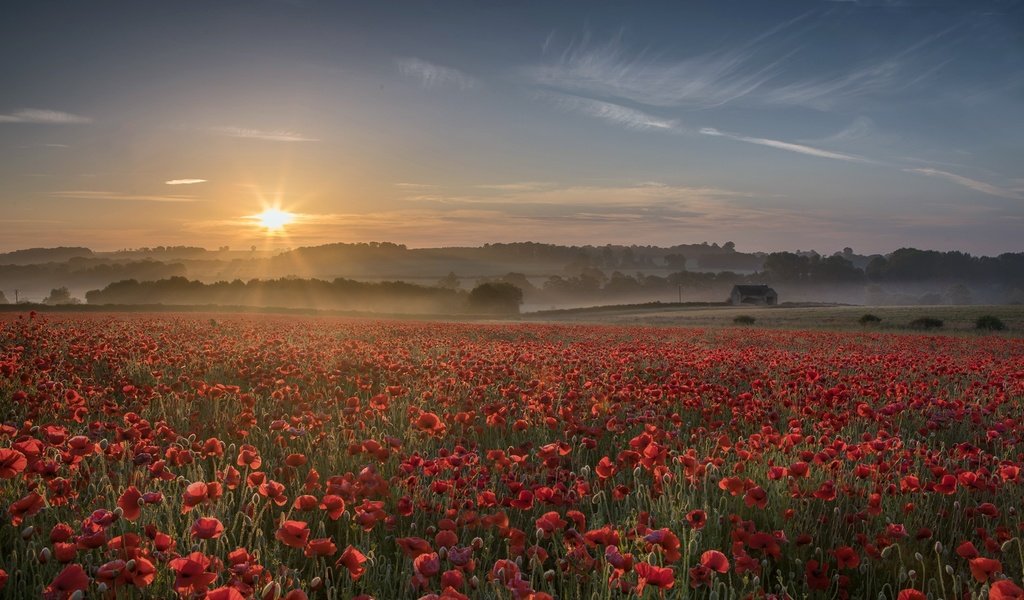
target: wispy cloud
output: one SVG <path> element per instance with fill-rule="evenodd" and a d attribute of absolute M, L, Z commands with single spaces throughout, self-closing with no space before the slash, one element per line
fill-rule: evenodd
<path fill-rule="evenodd" d="M 927 79 L 944 66 L 944 62 L 924 61 L 920 51 L 950 32 L 945 30 L 926 37 L 901 51 L 848 66 L 839 76 L 811 74 L 793 60 L 802 50 L 801 36 L 806 30 L 793 27 L 807 16 L 802 15 L 742 44 L 683 58 L 665 59 L 650 51 L 631 51 L 619 39 L 597 46 L 587 38 L 541 64 L 524 68 L 521 72 L 529 83 L 546 88 L 597 98 L 626 100 L 644 105 L 693 109 L 710 108 L 736 103 L 760 106 L 794 106 L 828 109 L 848 101 L 860 101 L 875 94 L 893 94 L 909 89 Z"/>
<path fill-rule="evenodd" d="M 639 110 L 613 103 L 566 94 L 545 92 L 539 95 L 555 104 L 561 110 L 577 112 L 613 123 L 634 130 L 656 130 L 679 133 L 683 130 L 677 120 L 658 117 Z"/>
<path fill-rule="evenodd" d="M 396 60 L 399 71 L 404 75 L 420 80 L 421 84 L 426 88 L 437 86 L 452 86 L 464 90 L 472 88 L 477 85 L 476 79 L 457 69 L 439 65 L 417 58 L 401 58 Z"/>
<path fill-rule="evenodd" d="M 9 114 L 0 114 L 0 123 L 56 124 L 82 124 L 91 123 L 93 120 L 89 117 L 58 111 L 42 109 L 22 109 Z"/>
<path fill-rule="evenodd" d="M 170 185 L 189 185 L 203 183 L 208 181 L 204 179 L 172 179 L 164 182 L 165 184 Z"/>
<path fill-rule="evenodd" d="M 125 201 L 148 202 L 177 203 L 187 203 L 200 201 L 193 196 L 179 195 L 158 195 L 136 194 L 108 191 L 82 190 L 68 190 L 64 191 L 56 191 L 48 194 L 54 198 L 102 201 Z"/>
<path fill-rule="evenodd" d="M 232 127 L 217 127 L 212 130 L 219 134 L 237 138 L 284 142 L 314 142 L 320 140 L 293 131 L 283 130 L 264 130 L 248 128 Z"/>
<path fill-rule="evenodd" d="M 969 189 L 989 195 L 1012 199 L 1024 199 L 1024 194 L 1018 191 L 999 187 L 988 183 L 970 178 L 946 171 L 930 168 L 904 168 L 903 171 L 927 176 L 941 178 L 957 184 Z"/>
<path fill-rule="evenodd" d="M 823 158 L 866 164 L 880 164 L 875 161 L 858 155 L 830 151 L 806 145 L 765 138 L 751 137 L 722 131 L 712 128 L 702 128 L 699 132 L 704 135 L 721 137 L 746 143 L 765 146 L 787 151 Z"/>

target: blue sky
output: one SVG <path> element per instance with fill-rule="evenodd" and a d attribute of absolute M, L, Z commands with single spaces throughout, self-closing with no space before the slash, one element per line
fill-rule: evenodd
<path fill-rule="evenodd" d="M 26 246 L 85 245 L 100 249 L 176 244 L 281 247 L 340 241 L 388 240 L 419 247 L 508 241 L 660 244 L 734 240 L 740 250 L 810 249 L 885 252 L 906 245 L 992 254 L 1024 248 L 1024 3 L 1015 1 L 589 2 L 294 2 L 6 2 L 0 14 L 0 218 L 2 251 Z M 274 204 L 297 215 L 284 232 L 264 232 L 251 216 Z"/>

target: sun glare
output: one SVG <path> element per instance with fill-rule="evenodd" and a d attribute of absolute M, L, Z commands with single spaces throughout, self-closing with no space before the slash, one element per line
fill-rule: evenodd
<path fill-rule="evenodd" d="M 287 225 L 294 221 L 294 214 L 289 212 L 280 210 L 275 208 L 269 208 L 255 216 L 260 225 L 270 231 L 281 231 Z"/>

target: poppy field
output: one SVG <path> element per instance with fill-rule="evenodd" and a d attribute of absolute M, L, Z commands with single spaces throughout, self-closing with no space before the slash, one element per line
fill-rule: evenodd
<path fill-rule="evenodd" d="M 398 322 L 297 317 L 165 315 L 8 315 L 0 323 L 0 598 L 376 598 L 622 599 L 633 598 L 1024 598 L 1024 339 L 996 336 L 939 336 L 718 328 L 688 329 L 579 325 Z"/>

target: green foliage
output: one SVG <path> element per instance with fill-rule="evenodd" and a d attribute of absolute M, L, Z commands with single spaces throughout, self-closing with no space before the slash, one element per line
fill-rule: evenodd
<path fill-rule="evenodd" d="M 942 328 L 944 324 L 943 320 L 932 317 L 921 317 L 911 321 L 908 325 L 910 328 L 928 330 L 933 329 Z"/>
<path fill-rule="evenodd" d="M 984 315 L 977 318 L 975 322 L 975 326 L 977 330 L 998 331 L 1002 331 L 1006 329 L 1005 323 L 1000 319 L 992 315 Z"/>
<path fill-rule="evenodd" d="M 753 325 L 757 319 L 749 315 L 738 315 L 733 319 L 733 323 L 739 325 Z"/>
<path fill-rule="evenodd" d="M 870 313 L 866 313 L 859 318 L 858 321 L 860 324 L 865 326 L 880 323 L 882 319 L 876 315 Z"/>

